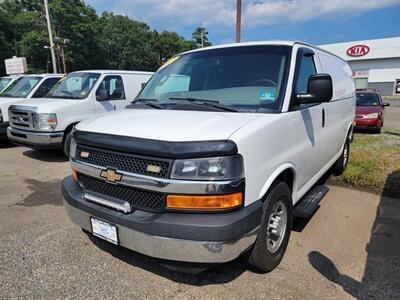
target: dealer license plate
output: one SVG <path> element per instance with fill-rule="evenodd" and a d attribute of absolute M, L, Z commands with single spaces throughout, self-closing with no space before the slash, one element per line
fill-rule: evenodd
<path fill-rule="evenodd" d="M 95 219 L 96 218 L 91 218 L 92 231 L 93 235 L 108 241 L 115 244 L 118 244 L 118 239 L 117 230 L 116 226 L 110 224 L 101 220 Z"/>

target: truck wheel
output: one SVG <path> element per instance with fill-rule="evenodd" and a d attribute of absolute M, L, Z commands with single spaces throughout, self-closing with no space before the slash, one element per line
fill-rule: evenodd
<path fill-rule="evenodd" d="M 341 155 L 337 161 L 336 162 L 333 168 L 333 173 L 335 176 L 339 176 L 343 174 L 346 168 L 348 163 L 350 150 L 350 146 L 349 139 L 346 139 L 346 141 Z"/>
<path fill-rule="evenodd" d="M 70 146 L 72 135 L 71 136 L 71 131 L 69 131 L 66 135 L 63 141 L 63 151 L 66 156 L 69 157 L 70 153 Z"/>
<path fill-rule="evenodd" d="M 280 182 L 274 186 L 272 190 L 269 193 L 264 203 L 261 222 L 259 230 L 255 244 L 246 257 L 247 263 L 252 270 L 263 272 L 267 272 L 273 270 L 279 264 L 282 259 L 287 247 L 291 232 L 293 219 L 292 212 L 292 201 L 291 192 L 286 183 Z"/>

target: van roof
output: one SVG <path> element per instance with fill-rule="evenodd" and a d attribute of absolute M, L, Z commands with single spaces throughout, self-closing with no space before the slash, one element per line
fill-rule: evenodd
<path fill-rule="evenodd" d="M 338 56 L 326 50 L 305 42 L 300 41 L 280 40 L 271 40 L 269 41 L 254 41 L 248 42 L 234 43 L 212 46 L 191 50 L 181 53 L 183 54 L 201 51 L 206 51 L 212 49 L 217 49 L 233 47 L 252 46 L 264 45 L 293 46 L 296 44 L 300 44 L 306 46 L 308 46 L 333 56 L 343 61 L 345 61 L 345 60 Z"/>
<path fill-rule="evenodd" d="M 74 71 L 73 73 L 89 72 L 93 72 L 111 74 L 129 74 L 146 75 L 152 75 L 153 73 L 154 72 L 143 71 L 139 71 L 121 70 L 98 70 L 95 69 L 91 70 L 84 70 Z"/>

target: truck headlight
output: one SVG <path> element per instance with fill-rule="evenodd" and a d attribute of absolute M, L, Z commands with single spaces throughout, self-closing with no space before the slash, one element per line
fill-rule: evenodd
<path fill-rule="evenodd" d="M 364 118 L 371 119 L 378 118 L 378 113 L 370 113 L 372 114 L 365 115 Z"/>
<path fill-rule="evenodd" d="M 240 178 L 244 178 L 244 170 L 242 157 L 239 154 L 234 156 L 190 159 L 175 160 L 173 165 L 171 178 L 177 179 L 206 180 L 226 180 Z"/>
<path fill-rule="evenodd" d="M 51 131 L 53 131 L 56 127 L 57 123 L 57 119 L 56 114 L 53 113 L 49 114 L 40 113 L 38 114 L 37 115 L 37 120 L 38 126 L 40 130 Z"/>

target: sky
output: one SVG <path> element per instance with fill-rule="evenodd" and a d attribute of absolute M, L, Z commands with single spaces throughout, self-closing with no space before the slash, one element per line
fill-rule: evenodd
<path fill-rule="evenodd" d="M 400 36 L 400 0 L 242 0 L 242 24 L 241 41 L 270 40 L 299 40 L 318 45 L 323 44 Z M 125 15 L 135 20 L 145 22 L 153 29 L 160 31 L 174 31 L 188 39 L 191 38 L 191 34 L 197 27 L 202 26 L 209 32 L 208 37 L 211 42 L 216 45 L 234 42 L 235 38 L 236 6 L 236 0 L 86 0 L 86 3 L 95 8 L 99 15 L 104 11 Z"/>

